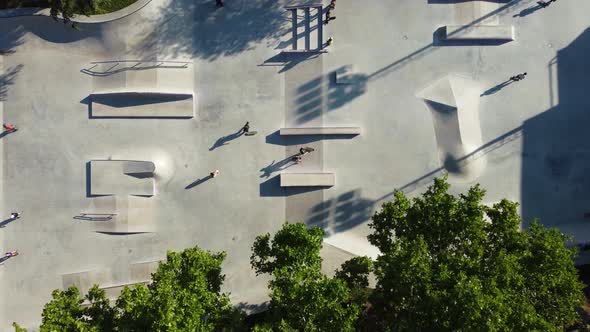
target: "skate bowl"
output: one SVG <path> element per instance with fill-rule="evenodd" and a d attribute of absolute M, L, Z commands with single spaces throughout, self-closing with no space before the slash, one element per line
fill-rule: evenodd
<path fill-rule="evenodd" d="M 417 97 L 422 98 L 432 116 L 440 163 L 449 174 L 450 179 L 457 181 L 473 181 L 485 170 L 485 158 L 477 153 L 477 149 L 482 145 L 481 128 L 479 118 L 479 96 L 482 90 L 475 81 L 455 75 L 449 75 L 435 82 L 418 93 Z"/>
<path fill-rule="evenodd" d="M 153 174 L 155 170 L 155 166 L 153 162 L 145 161 L 113 160 L 93 160 L 88 163 L 87 168 L 87 174 L 89 193 L 89 197 L 111 195 L 128 195 L 145 196 L 149 197 L 154 195 L 154 183 Z"/>
<path fill-rule="evenodd" d="M 90 94 L 89 113 L 91 118 L 192 118 L 194 115 L 194 93 L 170 92 L 138 91 L 111 91 L 109 92 L 97 92 Z"/>

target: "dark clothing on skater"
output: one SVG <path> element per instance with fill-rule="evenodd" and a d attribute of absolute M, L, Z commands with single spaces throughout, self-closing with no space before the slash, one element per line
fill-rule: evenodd
<path fill-rule="evenodd" d="M 310 153 L 315 150 L 316 149 L 314 149 L 310 147 L 303 147 L 298 151 L 300 151 L 300 155 L 304 155 L 306 153 Z"/>
<path fill-rule="evenodd" d="M 527 74 L 526 71 L 525 73 L 519 74 L 515 76 L 510 77 L 510 80 L 513 81 L 519 81 L 524 79 Z"/>
<path fill-rule="evenodd" d="M 250 125 L 249 127 L 249 122 L 245 122 L 247 123 L 242 127 L 242 131 L 245 133 L 248 133 L 249 131 Z"/>

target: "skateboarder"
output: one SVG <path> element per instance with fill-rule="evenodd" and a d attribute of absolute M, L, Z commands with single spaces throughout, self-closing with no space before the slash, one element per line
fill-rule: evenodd
<path fill-rule="evenodd" d="M 546 2 L 544 1 L 537 1 L 537 4 L 543 8 L 544 8 L 548 7 L 551 3 L 557 1 L 555 0 L 550 0 Z"/>
<path fill-rule="evenodd" d="M 5 253 L 5 257 L 9 258 L 12 257 L 17 256 L 19 254 L 17 250 L 13 251 L 10 251 Z"/>
<path fill-rule="evenodd" d="M 525 71 L 524 73 L 520 74 L 519 74 L 515 76 L 510 77 L 510 80 L 513 81 L 519 81 L 524 79 L 527 74 Z"/>
<path fill-rule="evenodd" d="M 326 14 L 326 18 L 324 22 L 324 25 L 326 25 L 330 22 L 328 21 L 334 20 L 336 19 L 335 15 L 334 17 L 330 17 L 327 15 Z"/>
<path fill-rule="evenodd" d="M 292 161 L 297 164 L 301 163 L 302 159 L 303 158 L 299 155 L 296 155 L 292 157 L 291 160 Z"/>
<path fill-rule="evenodd" d="M 17 129 L 16 127 L 9 124 L 3 124 L 3 129 L 4 127 L 5 131 L 10 131 L 8 132 L 16 131 Z"/>
<path fill-rule="evenodd" d="M 213 178 L 217 177 L 220 173 L 220 171 L 218 170 L 214 170 L 214 171 L 210 173 L 210 177 Z"/>
<path fill-rule="evenodd" d="M 241 129 L 243 133 L 248 133 L 249 131 L 250 125 L 249 127 L 249 122 L 245 122 L 247 123 L 241 128 L 243 129 Z"/>
<path fill-rule="evenodd" d="M 335 9 L 336 0 L 331 0 L 330 5 L 329 4 L 330 9 Z"/>
<path fill-rule="evenodd" d="M 15 220 L 19 218 L 20 218 L 20 214 L 17 212 L 12 212 L 10 215 L 10 219 Z"/>
<path fill-rule="evenodd" d="M 327 46 L 330 46 L 333 42 L 334 38 L 333 40 L 333 37 L 330 37 L 327 41 Z"/>
<path fill-rule="evenodd" d="M 310 153 L 314 151 L 316 149 L 314 149 L 310 147 L 301 147 L 299 151 L 300 151 L 300 155 L 304 155 L 306 153 Z"/>

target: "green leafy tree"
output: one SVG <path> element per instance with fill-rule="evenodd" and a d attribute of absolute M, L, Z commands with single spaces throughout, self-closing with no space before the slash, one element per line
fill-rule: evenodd
<path fill-rule="evenodd" d="M 384 204 L 381 210 L 374 215 L 370 226 L 373 231 L 368 240 L 382 251 L 375 264 L 377 286 L 371 298 L 376 328 L 386 331 L 556 331 L 577 319 L 576 309 L 583 301 L 582 284 L 579 280 L 573 261 L 577 250 L 567 248 L 564 243 L 568 238 L 554 229 L 546 229 L 535 220 L 528 230 L 518 230 L 521 222 L 516 203 L 504 200 L 490 207 L 481 204 L 486 192 L 476 185 L 467 192 L 456 197 L 448 193 L 449 186 L 445 179 L 437 179 L 420 198 L 409 199 L 400 191 L 395 192 L 395 200 Z"/>
<path fill-rule="evenodd" d="M 53 19 L 57 21 L 60 15 L 63 19 L 64 24 L 70 23 L 75 14 L 80 13 L 86 14 L 94 12 L 95 6 L 95 0 L 50 0 L 50 15 Z M 73 22 L 71 27 L 76 28 L 76 26 Z"/>
<path fill-rule="evenodd" d="M 185 250 L 179 253 L 168 252 L 166 262 L 159 265 L 158 270 L 152 275 L 152 282 L 149 286 L 139 285 L 132 288 L 125 288 L 116 302 L 120 314 L 119 323 L 119 331 L 237 331 L 243 328 L 243 315 L 231 305 L 228 294 L 221 293 L 221 286 L 225 277 L 221 273 L 221 265 L 225 257 L 225 252 L 213 253 L 194 247 Z"/>
<path fill-rule="evenodd" d="M 52 292 L 52 300 L 44 306 L 42 317 L 42 323 L 40 327 L 40 332 L 75 331 L 87 332 L 112 331 L 114 327 L 115 312 L 106 298 L 104 291 L 99 289 L 95 284 L 84 298 L 80 298 L 79 290 L 74 286 L 69 287 L 66 291 L 56 290 Z M 88 305 L 84 306 L 82 305 L 85 299 Z M 19 331 L 18 323 L 14 330 Z"/>
<path fill-rule="evenodd" d="M 224 277 L 221 273 L 221 265 L 225 257 L 225 252 L 213 253 L 194 247 L 178 253 L 168 252 L 166 262 L 160 264 L 157 270 L 152 276 L 152 283 L 148 286 L 140 284 L 130 288 L 125 286 L 113 307 L 106 298 L 104 291 L 94 285 L 84 298 L 80 298 L 79 290 L 73 286 L 64 291 L 56 289 L 52 294 L 52 300 L 45 305 L 42 316 L 41 332 L 87 332 L 120 331 L 238 331 L 244 330 L 243 314 L 232 307 L 228 295 L 220 292 Z M 15 332 L 24 331 L 15 323 Z"/>
<path fill-rule="evenodd" d="M 350 290 L 345 281 L 337 278 L 329 278 L 321 273 L 321 258 L 319 254 L 322 244 L 324 231 L 316 227 L 309 229 L 302 223 L 292 224 L 286 223 L 272 238 L 268 233 L 257 237 L 252 248 L 251 263 L 257 274 L 270 274 L 273 278 L 269 283 L 271 295 L 267 322 L 255 327 L 255 331 L 352 331 L 359 314 L 359 306 L 350 302 Z"/>

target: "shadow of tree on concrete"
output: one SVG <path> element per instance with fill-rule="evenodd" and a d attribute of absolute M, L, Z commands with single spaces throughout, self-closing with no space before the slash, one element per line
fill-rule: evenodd
<path fill-rule="evenodd" d="M 361 189 L 355 189 L 344 193 L 335 198 L 324 201 L 314 206 L 308 214 L 306 222 L 308 226 L 317 226 L 325 230 L 327 234 L 332 234 L 342 232 L 355 227 L 370 220 L 376 201 L 362 197 Z"/>
<path fill-rule="evenodd" d="M 333 111 L 343 106 L 364 94 L 367 88 L 367 77 L 362 74 L 353 74 L 348 79 L 353 83 L 345 84 L 336 84 L 336 70 L 326 75 L 315 78 L 299 86 L 296 91 L 297 95 L 295 98 L 297 115 L 296 119 L 297 123 L 302 124 L 310 121 L 321 116 L 324 105 L 327 111 Z"/>
<path fill-rule="evenodd" d="M 156 30 L 150 33 L 140 42 L 139 47 L 148 50 L 159 49 L 173 57 L 191 55 L 197 58 L 211 61 L 223 56 L 231 56 L 252 49 L 256 43 L 266 42 L 270 45 L 279 44 L 278 38 L 289 31 L 287 14 L 280 2 L 273 0 L 244 0 L 228 1 L 223 8 L 216 8 L 214 0 L 173 0 L 166 6 L 161 8 L 160 14 L 154 23 Z"/>
<path fill-rule="evenodd" d="M 5 101 L 8 91 L 10 85 L 14 84 L 16 77 L 21 70 L 24 65 L 20 64 L 19 65 L 10 67 L 6 69 L 2 72 L 0 72 L 0 101 Z"/>

